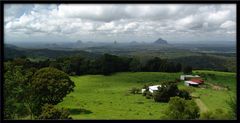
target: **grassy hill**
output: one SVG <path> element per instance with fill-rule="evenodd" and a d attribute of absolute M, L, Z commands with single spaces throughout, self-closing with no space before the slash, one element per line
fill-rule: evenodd
<path fill-rule="evenodd" d="M 123 73 L 117 73 L 113 75 L 109 76 L 96 75 L 74 76 L 70 77 L 75 83 L 76 86 L 73 92 L 63 99 L 65 100 L 57 106 L 67 108 L 71 111 L 70 112 L 73 119 L 161 119 L 164 110 L 168 104 L 166 103 L 158 103 L 153 101 L 153 99 L 147 99 L 140 94 L 129 94 L 128 90 L 134 87 L 141 88 L 144 84 L 152 82 L 156 84 L 161 81 L 175 80 L 175 79 L 180 77 L 181 73 L 172 73 L 150 72 L 138 72 L 134 73 L 127 72 Z M 193 71 L 200 73 L 208 73 L 215 74 L 215 78 L 208 77 L 206 84 L 210 84 L 214 85 L 217 83 L 221 83 L 221 85 L 225 85 L 229 86 L 229 90 L 215 90 L 209 87 L 205 89 L 195 88 L 193 94 L 197 95 L 201 98 L 195 101 L 199 102 L 201 111 L 204 110 L 213 110 L 218 108 L 222 108 L 224 110 L 229 110 L 226 101 L 230 95 L 236 94 L 236 74 L 234 73 L 219 72 L 213 71 Z M 181 88 L 192 88 L 194 87 L 187 87 L 183 85 L 183 82 L 180 82 L 178 86 Z"/>

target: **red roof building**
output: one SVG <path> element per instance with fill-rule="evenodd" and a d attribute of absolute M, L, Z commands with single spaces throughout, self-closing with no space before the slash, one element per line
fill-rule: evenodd
<path fill-rule="evenodd" d="M 201 79 L 191 79 L 190 81 L 200 84 L 204 83 L 205 82 Z"/>

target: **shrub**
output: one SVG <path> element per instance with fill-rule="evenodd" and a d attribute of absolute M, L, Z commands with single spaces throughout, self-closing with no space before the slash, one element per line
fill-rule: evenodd
<path fill-rule="evenodd" d="M 190 93 L 186 90 L 181 90 L 180 89 L 179 94 L 178 96 L 187 100 L 190 100 L 191 98 Z"/>
<path fill-rule="evenodd" d="M 172 82 L 164 82 L 160 85 L 162 85 L 162 87 L 159 87 L 158 90 L 154 91 L 153 95 L 154 101 L 159 102 L 168 102 L 171 96 L 172 97 L 177 96 L 179 91 L 176 84 Z"/>
<path fill-rule="evenodd" d="M 42 111 L 40 115 L 39 114 L 38 119 L 71 119 L 73 118 L 69 117 L 70 114 L 68 110 L 64 109 L 58 109 L 53 106 L 55 105 L 48 104 L 44 104 L 46 105 L 42 106 Z"/>
<path fill-rule="evenodd" d="M 146 97 L 147 99 L 151 99 L 153 96 L 151 92 L 150 91 L 146 91 Z"/>
<path fill-rule="evenodd" d="M 146 96 L 147 90 L 146 90 L 141 94 L 144 96 Z"/>
<path fill-rule="evenodd" d="M 134 87 L 130 89 L 130 93 L 133 94 L 139 94 L 141 92 L 139 88 Z"/>
<path fill-rule="evenodd" d="M 149 84 L 144 84 L 143 89 L 148 89 L 148 87 L 154 85 L 153 83 L 147 83 Z"/>
<path fill-rule="evenodd" d="M 143 89 L 148 89 L 148 85 L 146 84 L 144 84 Z"/>
<path fill-rule="evenodd" d="M 164 112 L 164 113 L 166 117 L 164 118 L 169 119 L 179 120 L 194 119 L 198 119 L 200 115 L 199 114 L 199 108 L 196 103 L 192 100 L 186 100 L 182 98 L 178 97 L 171 97 L 169 103 L 168 107 L 167 108 Z"/>
<path fill-rule="evenodd" d="M 188 93 L 192 93 L 195 92 L 195 88 L 190 86 L 186 87 L 180 90 L 184 90 L 188 92 Z"/>

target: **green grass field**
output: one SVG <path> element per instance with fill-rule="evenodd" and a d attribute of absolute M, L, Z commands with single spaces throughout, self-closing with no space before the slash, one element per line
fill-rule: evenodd
<path fill-rule="evenodd" d="M 138 72 L 134 73 L 127 72 L 123 73 L 117 73 L 111 76 L 95 75 L 73 76 L 71 78 L 75 83 L 76 87 L 74 88 L 74 92 L 70 93 L 67 97 L 64 98 L 64 101 L 58 104 L 58 107 L 62 107 L 70 109 L 71 117 L 74 119 L 161 119 L 164 110 L 168 104 L 166 103 L 158 103 L 151 99 L 147 99 L 140 94 L 129 94 L 128 90 L 134 87 L 142 88 L 144 84 L 152 82 L 157 84 L 157 82 L 162 81 L 174 80 L 180 77 L 181 73 L 172 73 L 150 72 Z M 216 79 L 213 80 L 209 79 L 209 82 L 214 83 L 221 83 L 231 86 L 229 91 L 220 90 L 204 89 L 196 88 L 194 93 L 199 95 L 200 99 L 204 106 L 205 110 L 212 110 L 218 108 L 222 108 L 226 111 L 228 107 L 225 101 L 230 97 L 228 96 L 236 94 L 236 77 L 236 73 L 229 73 L 210 71 L 197 71 L 200 72 L 211 72 L 216 75 Z M 181 88 L 187 88 L 182 82 L 177 85 Z"/>

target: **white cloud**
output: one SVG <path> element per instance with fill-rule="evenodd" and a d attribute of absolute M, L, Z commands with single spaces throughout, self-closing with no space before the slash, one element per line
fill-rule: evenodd
<path fill-rule="evenodd" d="M 236 27 L 236 23 L 232 21 L 228 21 L 230 20 L 226 21 L 220 25 L 221 28 L 230 29 L 235 29 Z"/>
<path fill-rule="evenodd" d="M 36 36 L 39 36 L 49 35 L 57 37 L 61 36 L 70 37 L 77 39 L 90 39 L 98 40 L 95 38 L 110 40 L 109 38 L 103 38 L 106 36 L 118 39 L 122 39 L 124 35 L 126 40 L 131 40 L 136 37 L 136 40 L 146 40 L 144 36 L 148 36 L 152 39 L 161 36 L 177 41 L 179 36 L 187 40 L 198 40 L 199 36 L 204 37 L 207 35 L 212 35 L 212 38 L 225 35 L 226 39 L 230 38 L 233 39 L 236 31 L 236 5 L 227 4 L 223 5 L 210 5 L 200 4 L 196 5 L 188 4 L 187 5 L 181 4 L 139 4 L 120 4 L 116 5 L 112 4 L 89 4 L 85 5 L 69 4 L 62 4 L 58 5 L 54 4 L 42 4 L 28 5 L 27 9 L 23 9 L 26 5 L 16 4 L 5 6 L 5 13 L 4 20 L 7 39 L 12 40 L 22 40 L 23 36 L 19 35 L 21 34 L 25 35 L 24 39 L 32 40 Z M 19 34 L 17 38 L 10 35 L 14 34 Z M 175 35 L 179 35 L 174 40 Z M 132 39 L 127 39 L 128 37 Z M 52 40 L 48 38 L 47 40 Z"/>

